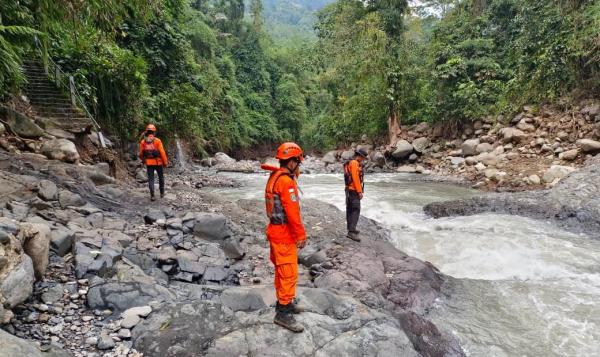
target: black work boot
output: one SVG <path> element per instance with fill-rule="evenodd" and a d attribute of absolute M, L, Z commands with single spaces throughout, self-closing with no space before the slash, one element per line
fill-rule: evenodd
<path fill-rule="evenodd" d="M 355 231 L 349 231 L 347 235 L 347 237 L 357 242 L 360 242 L 361 240 L 360 236 L 359 238 L 359 233 Z"/>
<path fill-rule="evenodd" d="M 278 302 L 276 309 L 276 314 L 274 319 L 274 323 L 288 329 L 289 330 L 296 333 L 304 332 L 304 327 L 298 322 L 296 320 L 293 315 L 293 304 L 281 305 Z"/>
<path fill-rule="evenodd" d="M 295 298 L 291 304 L 290 303 L 291 307 L 290 310 L 292 314 L 300 314 L 306 311 L 305 310 L 301 305 L 300 306 Z M 277 306 L 283 306 L 278 303 L 280 302 L 277 302 Z"/>

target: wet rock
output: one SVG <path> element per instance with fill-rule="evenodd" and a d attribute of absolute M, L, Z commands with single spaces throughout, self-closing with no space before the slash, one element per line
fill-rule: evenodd
<path fill-rule="evenodd" d="M 594 155 L 600 153 L 600 142 L 589 139 L 582 139 L 577 141 L 578 146 L 581 148 L 584 153 L 586 153 Z"/>
<path fill-rule="evenodd" d="M 414 149 L 413 147 L 408 141 L 404 140 L 401 140 L 396 143 L 396 147 L 392 154 L 393 157 L 400 160 L 408 158 L 412 153 Z"/>
<path fill-rule="evenodd" d="M 30 296 L 33 290 L 34 276 L 33 264 L 31 258 L 26 255 L 22 255 L 22 259 L 20 263 L 16 265 L 0 283 L 0 296 L 3 296 L 5 300 L 4 304 L 9 308 L 12 308 L 24 301 Z"/>
<path fill-rule="evenodd" d="M 58 199 L 58 189 L 56 185 L 52 182 L 47 180 L 43 180 L 38 183 L 38 196 L 42 199 L 46 201 L 54 201 Z"/>
<path fill-rule="evenodd" d="M 36 279 L 41 280 L 45 273 L 49 261 L 50 231 L 48 226 L 41 224 L 22 223 L 20 227 L 20 235 L 24 243 L 23 248 L 26 254 L 32 259 L 33 267 Z"/>
<path fill-rule="evenodd" d="M 213 240 L 222 240 L 231 236 L 231 232 L 227 224 L 227 219 L 224 215 L 209 213 L 200 213 L 195 216 L 194 235 L 200 239 Z"/>
<path fill-rule="evenodd" d="M 479 139 L 469 139 L 471 140 L 466 140 L 461 146 L 462 154 L 465 156 L 473 156 L 478 154 L 477 149 L 478 145 L 480 145 L 480 143 Z"/>
<path fill-rule="evenodd" d="M 52 139 L 54 140 L 47 141 L 42 145 L 41 150 L 42 154 L 50 159 L 63 161 L 73 163 L 79 160 L 79 154 L 76 147 L 74 143 L 66 139 Z"/>

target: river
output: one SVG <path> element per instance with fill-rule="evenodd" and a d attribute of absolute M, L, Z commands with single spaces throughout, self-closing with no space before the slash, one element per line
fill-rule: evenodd
<path fill-rule="evenodd" d="M 468 356 L 600 356 L 600 242 L 582 235 L 572 234 L 549 223 L 515 216 L 489 214 L 433 220 L 422 213 L 422 206 L 431 202 L 471 196 L 478 193 L 469 189 L 447 184 L 409 181 L 406 176 L 390 174 L 367 175 L 362 214 L 379 222 L 391 230 L 391 238 L 395 246 L 408 254 L 431 262 L 445 274 L 455 278 L 456 289 L 450 299 L 439 301 L 430 316 L 435 323 L 456 335 Z M 343 178 L 339 175 L 301 175 L 299 182 L 303 197 L 319 199 L 344 210 Z M 246 184 L 238 189 L 215 189 L 219 193 L 233 199 L 262 199 L 266 175 L 228 175 Z"/>

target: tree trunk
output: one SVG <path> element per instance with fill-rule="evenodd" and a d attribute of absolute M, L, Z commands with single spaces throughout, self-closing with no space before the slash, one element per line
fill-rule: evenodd
<path fill-rule="evenodd" d="M 390 108 L 390 112 L 388 116 L 388 135 L 389 141 L 388 145 L 391 146 L 395 145 L 401 133 L 400 123 L 399 116 L 396 110 L 391 106 Z"/>

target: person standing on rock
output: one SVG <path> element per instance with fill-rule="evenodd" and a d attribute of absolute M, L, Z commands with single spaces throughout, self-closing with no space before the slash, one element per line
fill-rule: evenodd
<path fill-rule="evenodd" d="M 360 215 L 361 205 L 361 201 L 363 197 L 364 187 L 364 174 L 362 166 L 362 163 L 368 155 L 367 151 L 363 148 L 356 149 L 354 158 L 344 164 L 345 196 L 346 194 L 346 210 L 347 228 L 348 232 L 347 237 L 358 242 L 360 241 L 359 232 L 356 228 Z"/>
<path fill-rule="evenodd" d="M 302 312 L 301 308 L 295 304 L 296 287 L 298 278 L 298 259 L 297 250 L 304 248 L 307 239 L 300 212 L 299 196 L 296 180 L 300 172 L 299 168 L 303 160 L 303 151 L 296 143 L 284 143 L 278 148 L 276 157 L 280 164 L 280 168 L 263 165 L 263 168 L 272 171 L 265 189 L 265 196 L 266 210 L 269 221 L 266 231 L 267 238 L 270 244 L 270 259 L 275 267 L 275 276 L 274 283 L 277 297 L 276 314 L 274 323 L 284 327 L 294 332 L 301 332 L 305 329 L 292 315 Z"/>
<path fill-rule="evenodd" d="M 168 160 L 161 140 L 156 137 L 156 127 L 152 124 L 148 124 L 145 131 L 144 137 L 140 143 L 139 156 L 146 166 L 147 170 L 149 188 L 151 197 L 151 201 L 155 201 L 154 172 L 158 174 L 160 197 L 163 198 L 165 192 L 164 173 L 164 169 L 168 164 Z"/>

